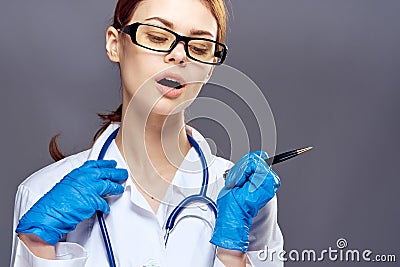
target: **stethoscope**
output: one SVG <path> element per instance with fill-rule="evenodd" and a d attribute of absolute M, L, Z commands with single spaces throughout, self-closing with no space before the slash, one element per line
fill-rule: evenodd
<path fill-rule="evenodd" d="M 171 213 L 168 218 L 165 226 L 166 230 L 164 238 L 165 246 L 167 245 L 168 238 L 170 234 L 173 230 L 176 224 L 176 220 L 181 212 L 185 209 L 186 206 L 194 202 L 201 202 L 208 205 L 213 212 L 216 217 L 217 213 L 216 203 L 206 195 L 208 187 L 209 176 L 207 163 L 204 155 L 199 145 L 191 136 L 187 134 L 188 142 L 193 146 L 200 158 L 203 170 L 203 175 L 202 186 L 199 194 L 195 194 L 187 197 L 178 204 Z M 96 211 L 97 216 L 104 242 L 107 253 L 110 267 L 116 267 L 116 265 L 111 243 L 103 215 L 102 211 Z M 112 132 L 105 142 L 102 148 L 99 153 L 98 160 L 102 160 L 104 158 L 105 154 L 111 143 L 114 139 L 118 133 L 119 129 L 118 128 Z M 186 215 L 192 217 L 197 217 L 199 216 L 193 215 Z M 209 222 L 207 221 L 208 225 L 211 226 Z"/>

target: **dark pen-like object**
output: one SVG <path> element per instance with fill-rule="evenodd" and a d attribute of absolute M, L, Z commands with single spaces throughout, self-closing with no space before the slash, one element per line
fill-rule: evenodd
<path fill-rule="evenodd" d="M 269 158 L 264 161 L 270 166 L 284 161 L 297 156 L 312 149 L 312 147 L 304 147 L 306 148 L 297 149 L 282 153 Z M 227 169 L 223 175 L 223 176 L 225 180 L 226 176 L 230 169 Z"/>

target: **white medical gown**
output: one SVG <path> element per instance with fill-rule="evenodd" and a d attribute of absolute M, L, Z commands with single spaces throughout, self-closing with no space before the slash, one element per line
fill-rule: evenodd
<path fill-rule="evenodd" d="M 161 203 L 156 215 L 129 178 L 124 185 L 126 190 L 122 195 L 109 197 L 108 202 L 112 211 L 105 218 L 115 257 L 117 266 L 124 267 L 148 266 L 199 267 L 224 266 L 215 254 L 215 246 L 209 242 L 212 235 L 212 230 L 206 222 L 200 219 L 191 217 L 184 217 L 171 234 L 166 248 L 164 244 L 165 223 L 174 206 L 165 203 Z M 31 266 L 94 267 L 109 266 L 97 218 L 94 214 L 92 217 L 78 224 L 75 230 L 67 234 L 64 239 L 56 245 L 57 260 L 46 260 L 34 256 L 20 240 L 14 231 L 11 261 L 10 266 L 19 267 Z M 15 201 L 13 229 L 15 231 L 19 220 L 28 209 L 43 195 L 47 192 L 61 179 L 72 170 L 80 166 L 87 160 L 96 159 L 102 146 L 109 135 L 120 124 L 111 124 L 97 140 L 91 149 L 68 157 L 52 164 L 36 172 L 19 185 Z M 279 260 L 261 262 L 257 258 L 258 251 L 267 247 L 271 250 L 279 251 L 283 249 L 283 239 L 281 231 L 277 223 L 277 200 L 275 196 L 259 213 L 254 219 L 250 234 L 250 246 L 247 253 L 253 266 L 284 266 Z M 198 193 L 202 180 L 202 172 L 186 172 L 184 166 L 185 162 L 197 162 L 201 171 L 201 164 L 197 154 L 192 146 L 187 154 L 183 163 L 176 173 L 164 200 L 169 203 L 177 203 L 189 194 Z M 207 156 L 210 180 L 207 195 L 215 201 L 224 181 L 221 177 L 225 170 L 232 166 L 232 162 L 220 157 Z M 178 218 L 190 214 L 200 216 L 215 225 L 215 218 L 211 211 L 206 207 L 200 205 L 186 209 Z M 119 168 L 128 168 L 116 145 L 114 140 L 108 149 L 104 159 L 112 159 L 116 161 Z M 203 136 L 196 129 L 190 128 L 192 137 L 198 142 L 203 151 L 209 151 L 209 147 Z"/>

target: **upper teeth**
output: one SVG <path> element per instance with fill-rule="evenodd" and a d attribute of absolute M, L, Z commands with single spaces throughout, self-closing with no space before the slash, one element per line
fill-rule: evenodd
<path fill-rule="evenodd" d="M 179 81 L 169 78 L 165 78 L 165 79 L 173 82 L 180 83 Z"/>

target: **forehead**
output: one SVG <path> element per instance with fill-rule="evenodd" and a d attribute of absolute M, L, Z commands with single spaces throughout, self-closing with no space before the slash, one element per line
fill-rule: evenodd
<path fill-rule="evenodd" d="M 216 20 L 209 9 L 203 4 L 201 0 L 144 0 L 139 4 L 134 13 L 130 23 L 137 22 L 142 22 L 147 19 L 155 17 L 158 17 L 170 22 L 173 24 L 172 30 L 184 35 L 188 35 L 191 31 L 196 30 L 207 31 L 211 33 L 216 37 L 218 28 Z M 149 22 L 162 26 L 166 26 L 157 21 L 153 20 L 148 21 Z"/>

